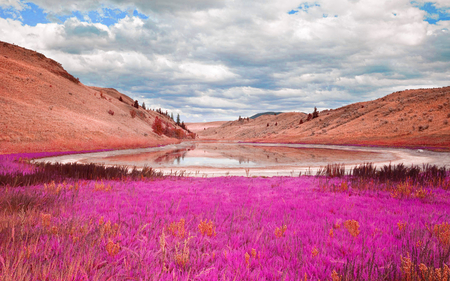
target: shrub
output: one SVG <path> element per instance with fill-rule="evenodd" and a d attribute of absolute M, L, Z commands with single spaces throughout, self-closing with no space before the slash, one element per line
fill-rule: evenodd
<path fill-rule="evenodd" d="M 132 118 L 135 118 L 137 114 L 138 113 L 134 110 L 130 110 L 130 114 Z"/>
<path fill-rule="evenodd" d="M 110 110 L 107 112 L 111 115 L 114 115 L 114 111 Z"/>
<path fill-rule="evenodd" d="M 156 117 L 154 122 L 152 126 L 153 131 L 157 134 L 160 135 L 162 135 L 164 131 L 162 121 L 159 117 Z"/>
<path fill-rule="evenodd" d="M 429 128 L 429 125 L 425 125 L 425 126 L 420 125 L 418 128 L 419 131 L 423 131 Z"/>
<path fill-rule="evenodd" d="M 138 109 L 139 108 L 139 104 L 137 100 L 136 99 L 133 106 Z"/>
<path fill-rule="evenodd" d="M 122 96 L 120 96 L 119 99 L 119 101 L 124 102 L 122 98 Z"/>

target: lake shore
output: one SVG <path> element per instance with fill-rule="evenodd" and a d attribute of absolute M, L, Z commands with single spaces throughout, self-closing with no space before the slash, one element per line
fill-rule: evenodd
<path fill-rule="evenodd" d="M 450 153 L 419 150 L 388 148 L 326 145 L 274 144 L 223 142 L 183 142 L 185 143 L 150 148 L 108 151 L 80 154 L 72 154 L 40 159 L 36 161 L 56 163 L 57 162 L 64 163 L 73 162 L 102 164 L 112 166 L 124 166 L 141 168 L 145 166 L 161 171 L 167 174 L 183 173 L 187 176 L 201 177 L 228 176 L 291 176 L 310 173 L 314 174 L 323 166 L 337 163 L 344 164 L 347 170 L 364 163 L 372 163 L 377 166 L 403 164 L 407 166 L 428 164 L 442 166 L 450 166 Z M 178 165 L 176 161 L 186 157 L 203 160 L 206 156 L 211 159 L 219 159 L 212 164 L 192 163 L 188 165 Z M 221 159 L 235 159 L 233 165 L 227 166 L 225 160 L 223 166 L 219 163 Z M 315 153 L 312 158 L 310 153 Z"/>

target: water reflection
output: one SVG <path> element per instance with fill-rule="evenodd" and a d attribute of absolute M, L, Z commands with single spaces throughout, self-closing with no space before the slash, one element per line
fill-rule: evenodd
<path fill-rule="evenodd" d="M 215 167 L 219 168 L 260 167 L 287 165 L 293 165 L 310 166 L 325 165 L 329 163 L 350 163 L 372 162 L 380 160 L 385 160 L 386 156 L 383 154 L 371 151 L 354 151 L 325 148 L 314 148 L 279 146 L 264 146 L 253 144 L 221 143 L 193 143 L 185 146 L 171 149 L 163 149 L 156 151 L 141 152 L 134 154 L 119 155 L 99 158 L 98 159 L 90 158 L 88 162 L 100 162 L 109 164 L 133 166 L 172 167 L 176 168 L 185 167 Z"/>

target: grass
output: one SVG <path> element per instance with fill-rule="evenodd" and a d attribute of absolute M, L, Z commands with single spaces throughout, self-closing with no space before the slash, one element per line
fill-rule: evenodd
<path fill-rule="evenodd" d="M 449 280 L 450 248 L 450 174 L 444 169 L 428 166 L 421 168 L 398 166 L 376 169 L 370 164 L 361 165 L 349 175 L 342 174 L 340 165 L 330 166 L 329 176 L 255 178 L 247 177 L 195 178 L 154 175 L 133 171 L 78 165 L 48 165 L 32 166 L 18 159 L 37 155 L 1 156 L 0 175 L 30 176 L 44 174 L 49 177 L 30 181 L 29 186 L 4 184 L 0 189 L 0 280 L 274 280 Z"/>

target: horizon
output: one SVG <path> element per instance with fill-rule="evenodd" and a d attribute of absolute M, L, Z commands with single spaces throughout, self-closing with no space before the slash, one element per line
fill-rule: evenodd
<path fill-rule="evenodd" d="M 312 112 L 315 106 L 318 110 L 333 109 L 352 103 L 373 100 L 400 90 L 448 86 L 450 54 L 450 4 L 448 0 L 432 1 L 333 1 L 329 0 L 312 2 L 264 1 L 256 3 L 243 1 L 154 1 L 150 3 L 139 1 L 101 0 L 93 2 L 85 0 L 60 2 L 52 0 L 0 0 L 0 39 L 41 53 L 61 63 L 64 68 L 86 85 L 116 89 L 152 109 L 161 108 L 175 115 L 179 114 L 185 123 L 227 121 L 268 111 L 281 112 Z"/>

